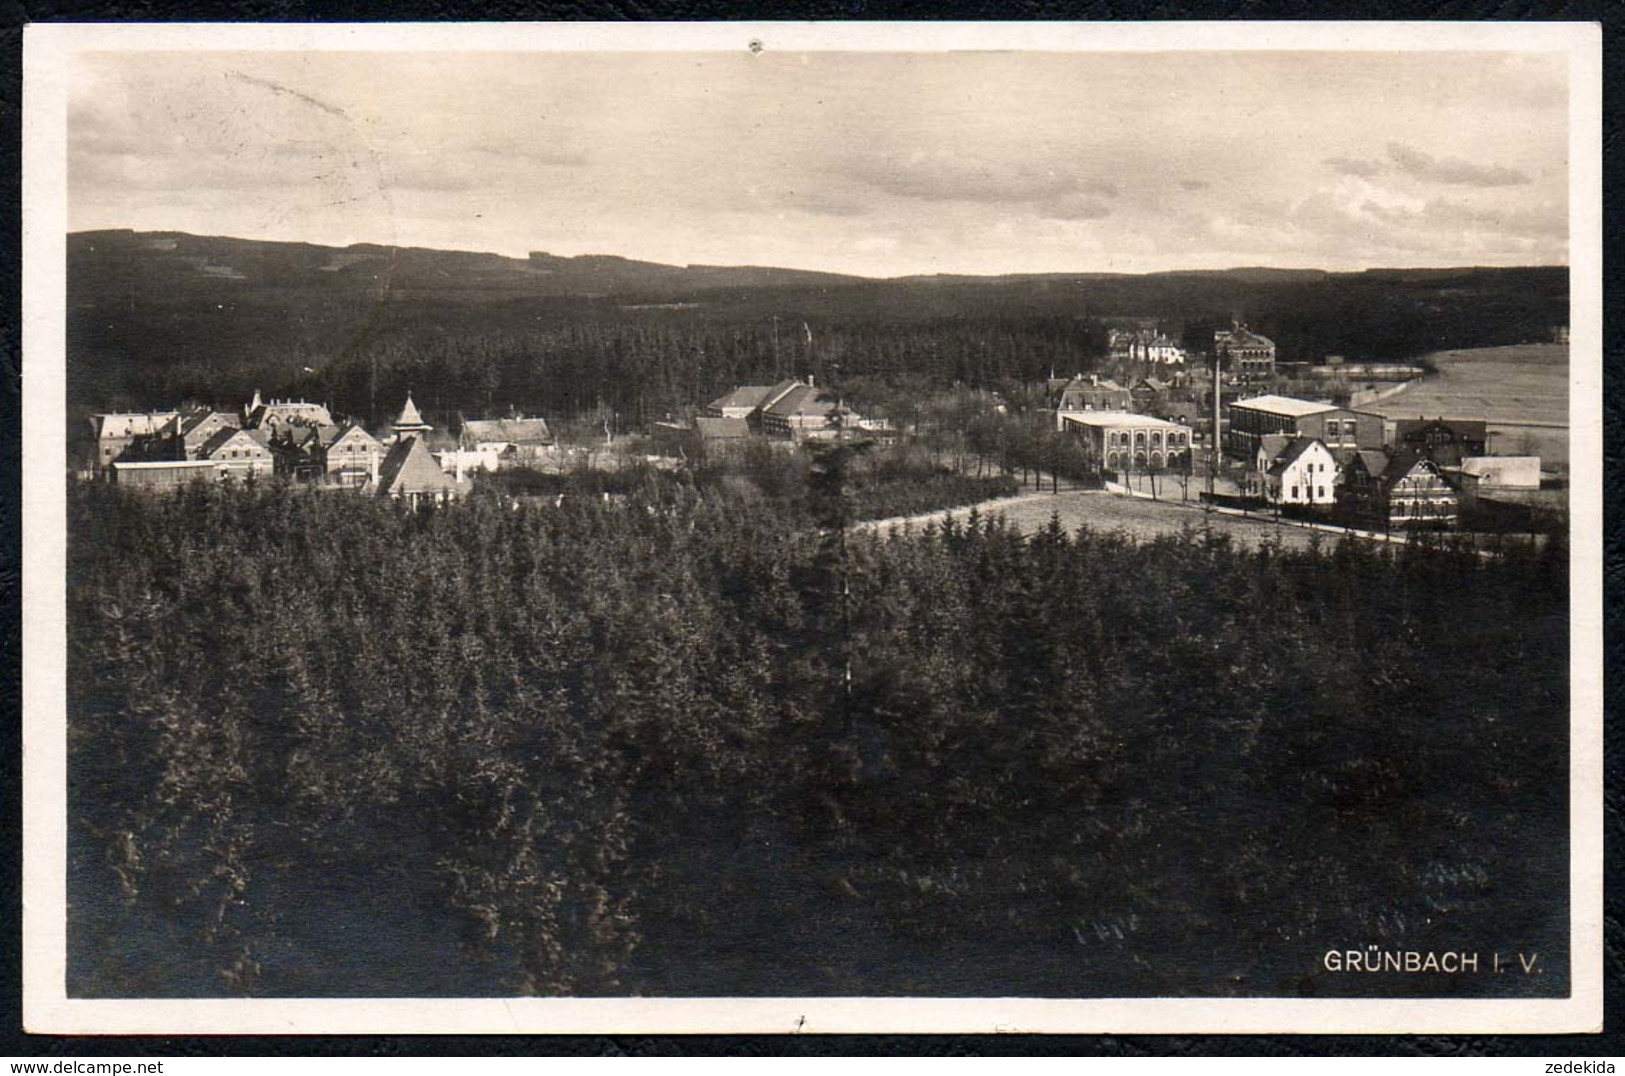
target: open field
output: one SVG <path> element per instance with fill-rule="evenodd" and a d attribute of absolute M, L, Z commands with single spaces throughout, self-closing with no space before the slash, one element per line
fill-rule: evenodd
<path fill-rule="evenodd" d="M 1429 356 L 1439 371 L 1366 408 L 1391 419 L 1433 416 L 1487 420 L 1491 434 L 1491 451 L 1497 454 L 1540 454 L 1545 469 L 1566 470 L 1568 458 L 1568 393 L 1569 349 L 1567 345 L 1532 344 L 1490 348 L 1443 351 Z"/>
<path fill-rule="evenodd" d="M 1217 533 L 1225 534 L 1246 548 L 1255 548 L 1267 537 L 1278 537 L 1287 548 L 1307 548 L 1316 532 L 1325 546 L 1341 540 L 1337 535 L 1266 521 L 1206 513 L 1194 505 L 1180 505 L 1176 488 L 1173 502 L 1130 498 L 1103 491 L 1082 491 L 1025 495 L 976 506 L 983 516 L 996 514 L 1021 532 L 1031 533 L 1048 525 L 1053 513 L 1069 533 L 1085 525 L 1097 530 L 1120 531 L 1141 539 L 1177 533 L 1186 525 L 1197 529 L 1210 524 Z M 877 521 L 862 525 L 864 529 L 884 530 L 905 525 L 916 528 L 951 517 L 962 522 L 970 515 L 969 507 L 906 519 Z"/>

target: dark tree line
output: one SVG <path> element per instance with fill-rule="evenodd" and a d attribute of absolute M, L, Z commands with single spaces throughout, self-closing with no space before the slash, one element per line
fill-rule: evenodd
<path fill-rule="evenodd" d="M 70 994 L 778 994 L 1315 994 L 1563 990 L 1567 649 L 1563 550 L 1490 560 L 1442 548 L 1243 551 L 1200 531 L 1150 542 L 1054 527 L 1026 539 L 986 521 L 903 537 L 849 532 L 869 451 L 848 443 L 816 457 L 803 478 L 805 512 L 782 512 L 758 490 L 652 477 L 616 500 L 585 496 L 520 509 L 490 493 L 432 512 L 266 484 L 140 497 L 99 485 L 70 490 Z M 1543 952 L 1545 978 L 1326 976 L 1318 959 L 1329 946 L 1482 947 L 1491 938 Z"/>
<path fill-rule="evenodd" d="M 329 255 L 314 248 L 253 253 L 261 245 L 233 242 L 185 261 L 170 254 L 88 251 L 76 244 L 69 267 L 69 399 L 76 412 L 173 406 L 187 400 L 223 405 L 240 403 L 253 392 L 307 396 L 374 424 L 389 421 L 408 389 L 435 424 L 515 408 L 561 422 L 604 413 L 626 430 L 687 413 L 738 384 L 811 376 L 826 386 L 862 382 L 935 391 L 956 385 L 985 390 L 1100 369 L 1110 324 L 1127 317 L 1156 318 L 1198 352 L 1211 348 L 1213 329 L 1238 318 L 1276 340 L 1282 361 L 1319 361 L 1332 352 L 1357 360 L 1413 359 L 1432 350 L 1543 340 L 1567 318 L 1567 277 L 1563 268 L 1345 273 L 1173 273 L 1136 277 L 1097 276 L 841 282 L 822 287 L 692 287 L 655 293 L 527 294 L 489 276 L 474 256 L 416 251 L 408 288 L 385 273 L 365 283 L 318 268 Z M 245 278 L 221 280 L 198 273 L 196 257 L 236 259 Z"/>

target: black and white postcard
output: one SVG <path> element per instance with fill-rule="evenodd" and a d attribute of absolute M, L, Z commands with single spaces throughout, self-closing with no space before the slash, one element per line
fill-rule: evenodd
<path fill-rule="evenodd" d="M 1601 1026 L 1601 31 L 1587 24 L 47 25 L 25 38 L 25 1018 L 50 1032 L 949 1031 L 1560 1032 Z"/>

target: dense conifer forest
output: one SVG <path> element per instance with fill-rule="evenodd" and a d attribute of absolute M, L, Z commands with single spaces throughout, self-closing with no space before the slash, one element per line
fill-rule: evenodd
<path fill-rule="evenodd" d="M 71 414 L 177 406 L 185 401 L 236 406 L 254 391 L 319 400 L 374 426 L 391 418 L 409 389 L 432 423 L 446 429 L 458 417 L 521 410 L 559 422 L 606 413 L 624 430 L 684 414 L 738 384 L 812 375 L 822 384 L 861 378 L 877 384 L 1005 390 L 1049 376 L 1095 371 L 1105 359 L 1108 328 L 1126 318 L 1158 320 L 1195 352 L 1211 350 L 1214 330 L 1239 317 L 1277 342 L 1281 361 L 1414 359 L 1434 350 L 1541 341 L 1569 318 L 1566 268 L 1322 271 L 1245 270 L 1128 275 L 1090 274 L 876 280 L 775 270 L 683 268 L 610 259 L 522 260 L 462 252 L 259 242 L 178 234 L 99 232 L 68 237 L 69 406 Z"/>
<path fill-rule="evenodd" d="M 1553 995 L 1567 990 L 1567 567 L 1563 545 L 1490 559 L 1438 544 L 1242 550 L 1199 528 L 1151 541 L 1056 527 L 1025 538 L 987 520 L 904 535 L 852 532 L 851 445 L 812 458 L 793 492 L 648 474 L 620 496 L 579 495 L 520 505 L 490 489 L 433 511 L 270 483 L 149 495 L 78 483 L 69 494 L 69 994 L 83 996 L 578 995 Z M 1545 976 L 1328 974 L 1326 949 L 1540 952 Z"/>

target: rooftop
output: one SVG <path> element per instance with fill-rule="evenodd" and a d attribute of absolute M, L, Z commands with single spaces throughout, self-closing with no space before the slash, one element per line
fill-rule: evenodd
<path fill-rule="evenodd" d="M 1084 412 L 1062 412 L 1062 420 L 1077 424 L 1105 428 L 1122 428 L 1127 427 L 1153 429 L 1186 429 L 1180 424 L 1148 416 L 1118 411 L 1088 411 Z"/>
<path fill-rule="evenodd" d="M 1295 418 L 1337 409 L 1335 405 L 1325 402 L 1318 402 L 1267 394 L 1251 398 L 1233 401 L 1230 406 L 1233 408 L 1238 407 Z"/>

